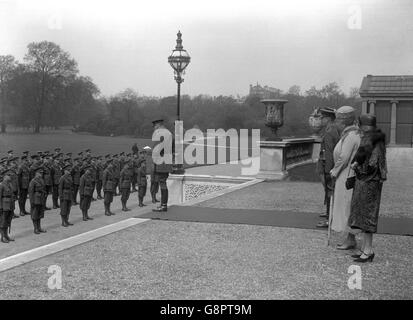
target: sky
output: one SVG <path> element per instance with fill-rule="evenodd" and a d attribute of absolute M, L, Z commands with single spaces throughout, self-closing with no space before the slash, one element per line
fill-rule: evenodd
<path fill-rule="evenodd" d="M 128 88 L 135 90 L 141 95 L 164 96 L 176 94 L 176 85 L 172 69 L 166 61 L 175 46 L 178 29 L 182 32 L 183 45 L 191 57 L 181 89 L 181 94 L 238 95 L 247 95 L 251 84 L 267 85 L 285 90 L 294 85 L 299 85 L 303 92 L 312 86 L 320 87 L 335 80 L 346 93 L 352 87 L 359 87 L 363 76 L 370 74 L 413 74 L 413 1 L 407 0 L 220 0 L 201 1 L 197 0 L 164 1 L 158 0 L 135 1 L 129 0 L 0 0 L 0 55 L 12 54 L 21 62 L 27 50 L 28 43 L 46 40 L 56 42 L 77 61 L 81 75 L 90 76 L 104 95 L 109 96 Z"/>

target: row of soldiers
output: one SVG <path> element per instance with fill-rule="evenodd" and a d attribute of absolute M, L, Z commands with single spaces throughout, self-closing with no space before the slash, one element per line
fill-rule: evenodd
<path fill-rule="evenodd" d="M 144 206 L 143 201 L 147 188 L 147 162 L 150 158 L 146 156 L 152 148 L 146 146 L 141 151 L 137 150 L 133 153 L 127 154 L 123 152 L 118 154 L 102 156 L 93 156 L 90 149 L 78 153 L 78 157 L 73 157 L 71 153 L 62 153 L 60 148 L 56 148 L 54 154 L 47 151 L 31 155 L 26 150 L 21 157 L 15 157 L 12 150 L 8 151 L 8 155 L 0 160 L 1 183 L 0 188 L 0 221 L 1 241 L 6 243 L 14 240 L 9 236 L 12 219 L 20 216 L 14 213 L 16 199 L 18 203 L 21 216 L 30 215 L 34 225 L 34 233 L 39 234 L 46 231 L 41 226 L 41 220 L 44 216 L 44 211 L 52 209 L 47 207 L 47 197 L 51 194 L 54 209 L 59 208 L 63 227 L 70 226 L 69 217 L 71 206 L 79 204 L 81 209 L 84 221 L 93 220 L 88 214 L 91 202 L 95 200 L 93 195 L 96 190 L 97 199 L 104 199 L 105 215 L 114 215 L 110 208 L 114 196 L 121 195 L 122 211 L 128 211 L 127 202 L 131 192 L 138 191 L 139 206 Z M 153 203 L 159 202 L 156 198 L 159 186 L 155 179 L 151 179 L 151 194 Z M 27 197 L 30 201 L 30 213 L 26 211 Z M 78 193 L 80 198 L 80 203 L 76 202 Z"/>

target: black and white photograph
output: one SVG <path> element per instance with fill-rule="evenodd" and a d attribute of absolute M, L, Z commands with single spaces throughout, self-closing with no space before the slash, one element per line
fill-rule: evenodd
<path fill-rule="evenodd" d="M 146 306 L 153 318 L 213 318 L 219 316 L 261 318 L 262 310 L 255 302 L 266 303 L 277 300 L 413 300 L 413 0 L 176 0 L 0 0 L 0 300 L 137 300 L 157 303 Z"/>

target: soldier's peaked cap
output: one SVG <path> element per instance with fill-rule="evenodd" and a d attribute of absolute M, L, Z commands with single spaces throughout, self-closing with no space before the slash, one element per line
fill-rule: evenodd
<path fill-rule="evenodd" d="M 156 119 L 158 120 L 153 120 L 152 123 L 154 125 L 157 123 L 162 123 L 165 121 L 162 119 Z"/>
<path fill-rule="evenodd" d="M 62 148 L 58 147 L 53 150 L 57 151 L 61 151 L 61 149 Z"/>
<path fill-rule="evenodd" d="M 333 108 L 329 107 L 322 107 L 324 108 L 320 108 L 319 111 L 322 115 L 331 116 L 335 116 L 336 112 L 337 111 Z"/>
<path fill-rule="evenodd" d="M 8 153 L 13 153 L 13 150 L 9 150 L 9 151 L 6 152 Z"/>
<path fill-rule="evenodd" d="M 45 171 L 42 169 L 44 168 L 40 166 L 34 169 L 35 172 L 41 171 Z"/>
<path fill-rule="evenodd" d="M 64 170 L 69 168 L 72 166 L 69 164 L 65 164 L 62 169 Z"/>
<path fill-rule="evenodd" d="M 30 157 L 33 159 L 39 159 L 39 155 L 37 154 L 33 155 Z"/>
<path fill-rule="evenodd" d="M 108 154 L 104 156 L 106 157 L 104 158 L 108 158 L 112 155 Z"/>
<path fill-rule="evenodd" d="M 23 154 L 27 154 L 25 155 L 29 154 L 29 151 L 24 151 Z"/>
<path fill-rule="evenodd" d="M 91 149 L 86 149 L 85 152 L 91 152 Z"/>

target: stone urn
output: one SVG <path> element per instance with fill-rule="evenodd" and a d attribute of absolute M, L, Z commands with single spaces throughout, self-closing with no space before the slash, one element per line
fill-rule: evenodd
<path fill-rule="evenodd" d="M 288 100 L 278 99 L 265 99 L 260 101 L 265 105 L 265 125 L 271 129 L 272 135 L 265 140 L 270 141 L 280 141 L 281 139 L 276 136 L 277 130 L 283 125 L 284 117 L 284 104 L 288 102 Z"/>
<path fill-rule="evenodd" d="M 320 112 L 319 111 L 320 108 L 315 108 L 313 112 L 310 114 L 308 122 L 312 132 L 312 136 L 315 137 L 319 137 L 323 127 L 322 122 L 322 116 Z"/>

